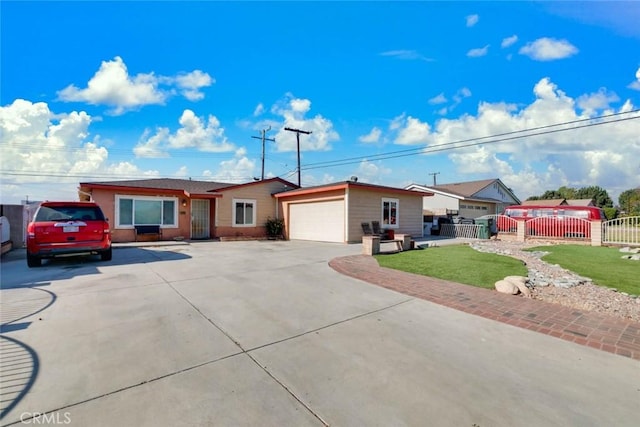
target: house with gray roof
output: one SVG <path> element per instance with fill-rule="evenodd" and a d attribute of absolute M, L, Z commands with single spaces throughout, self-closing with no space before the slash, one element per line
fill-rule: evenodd
<path fill-rule="evenodd" d="M 130 242 L 138 239 L 137 231 L 144 227 L 157 227 L 163 240 L 180 239 L 195 239 L 230 238 L 234 239 L 262 237 L 266 235 L 265 223 L 270 218 L 277 218 L 277 205 L 273 194 L 298 188 L 298 186 L 280 178 L 274 178 L 240 184 L 180 179 L 163 178 L 159 179 L 128 180 L 80 183 L 78 190 L 80 200 L 94 201 L 99 204 L 110 222 L 113 242 Z M 158 238 L 158 236 L 139 236 L 144 239 L 151 238 Z"/>
<path fill-rule="evenodd" d="M 450 217 L 454 216 L 468 218 L 477 218 L 485 215 L 502 213 L 507 206 L 520 204 L 520 200 L 509 187 L 504 184 L 501 179 L 491 179 L 434 185 L 409 184 L 405 189 L 434 194 L 423 198 L 423 216 L 428 217 Z"/>

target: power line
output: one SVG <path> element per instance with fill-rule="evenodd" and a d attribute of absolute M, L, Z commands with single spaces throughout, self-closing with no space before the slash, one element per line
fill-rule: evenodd
<path fill-rule="evenodd" d="M 252 136 L 252 138 L 261 139 L 262 141 L 262 167 L 261 180 L 264 180 L 265 158 L 265 141 L 274 141 L 275 143 L 275 138 L 266 138 L 265 136 L 266 132 L 270 130 L 271 126 L 267 127 L 269 128 L 261 130 L 262 136 L 260 137 Z"/>
<path fill-rule="evenodd" d="M 586 124 L 563 129 L 554 129 L 546 131 L 513 136 L 506 138 L 501 138 L 485 141 L 480 141 L 485 139 L 494 138 L 497 136 L 528 132 L 535 129 L 541 129 L 559 126 L 565 124 L 572 124 L 575 122 L 570 122 L 511 132 L 489 136 L 478 137 L 450 142 L 431 146 L 423 146 L 416 148 L 396 151 L 374 155 L 353 157 L 346 159 L 313 163 L 302 168 L 305 170 L 317 169 L 340 166 L 358 163 L 364 160 L 383 160 L 411 156 L 421 154 L 426 154 L 488 144 L 513 140 L 561 132 L 596 126 L 631 120 L 640 119 L 640 116 L 635 116 L 605 121 Z M 628 113 L 640 111 L 640 110 L 635 110 Z M 579 120 L 578 122 L 582 122 L 586 120 Z M 464 142 L 472 142 L 467 144 Z"/>
<path fill-rule="evenodd" d="M 297 160 L 298 182 L 298 186 L 301 186 L 301 173 L 300 152 L 300 141 L 299 137 L 300 133 L 306 134 L 310 134 L 313 132 L 309 131 L 306 131 L 298 129 L 291 128 L 285 127 L 284 130 L 287 131 L 295 132 L 296 134 L 297 146 Z"/>
<path fill-rule="evenodd" d="M 605 119 L 622 115 L 640 112 L 640 109 L 630 110 L 630 111 L 614 113 L 591 118 L 581 119 L 536 127 L 513 131 L 479 137 L 477 137 L 449 142 L 432 146 L 431 147 L 442 147 L 464 143 L 499 137 L 552 128 L 561 126 L 565 126 L 594 120 Z M 412 153 L 419 154 L 429 147 L 423 145 L 419 147 L 400 150 L 384 153 L 362 156 L 358 156 L 339 160 L 310 163 L 304 168 L 320 165 L 353 160 L 362 160 L 367 159 L 380 160 L 393 157 L 386 156 L 403 153 Z M 594 124 L 603 124 L 612 123 L 623 120 L 611 120 L 604 122 Z M 586 126 L 580 126 L 571 128 L 558 130 L 561 131 L 576 129 Z M 519 138 L 539 135 L 534 133 L 534 134 L 520 136 Z M 640 118 L 640 116 L 623 119 L 627 120 Z"/>

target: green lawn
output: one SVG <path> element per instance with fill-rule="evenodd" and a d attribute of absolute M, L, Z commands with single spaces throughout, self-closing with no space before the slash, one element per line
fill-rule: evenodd
<path fill-rule="evenodd" d="M 539 247 L 527 249 L 531 251 L 544 251 L 550 253 L 542 258 L 546 262 L 559 265 L 564 268 L 586 277 L 591 278 L 595 284 L 614 288 L 633 295 L 640 295 L 640 261 L 625 260 L 620 257 L 626 254 L 619 252 L 619 248 L 582 246 L 578 245 L 556 245 Z"/>
<path fill-rule="evenodd" d="M 380 266 L 457 282 L 485 288 L 493 288 L 496 281 L 501 280 L 510 275 L 527 276 L 527 270 L 522 262 L 513 258 L 494 254 L 479 252 L 466 245 L 455 245 L 453 246 L 436 247 L 393 254 L 377 255 L 375 257 Z"/>

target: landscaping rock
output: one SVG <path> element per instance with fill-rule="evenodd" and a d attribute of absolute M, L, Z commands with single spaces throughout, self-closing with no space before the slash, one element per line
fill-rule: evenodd
<path fill-rule="evenodd" d="M 527 288 L 531 291 L 531 295 L 533 299 L 560 304 L 582 310 L 592 311 L 634 321 L 640 323 L 640 297 L 629 295 L 625 295 L 610 288 L 594 285 L 590 279 L 578 275 L 555 265 L 548 264 L 540 259 L 547 253 L 541 251 L 531 252 L 521 250 L 536 245 L 541 247 L 541 243 L 533 243 L 511 242 L 496 240 L 484 240 L 471 243 L 472 248 L 481 252 L 494 253 L 513 257 L 526 263 L 528 274 Z M 513 294 L 513 287 L 505 285 L 508 294 Z M 626 255 L 631 256 L 640 255 L 640 253 L 633 253 L 630 248 Z"/>
<path fill-rule="evenodd" d="M 527 286 L 528 279 L 527 277 L 519 276 L 508 276 L 503 280 L 513 283 L 523 295 L 527 297 L 531 297 L 531 293 L 528 287 Z"/>
<path fill-rule="evenodd" d="M 517 285 L 510 281 L 504 280 L 500 280 L 495 283 L 495 289 L 499 292 L 513 295 L 517 295 L 520 291 Z"/>
<path fill-rule="evenodd" d="M 623 247 L 618 251 L 625 253 L 629 253 L 636 254 L 640 253 L 640 248 Z"/>

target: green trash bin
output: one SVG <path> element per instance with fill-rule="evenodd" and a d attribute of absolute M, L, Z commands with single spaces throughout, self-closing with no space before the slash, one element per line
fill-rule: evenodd
<path fill-rule="evenodd" d="M 490 227 L 489 219 L 476 219 L 475 222 L 476 225 L 479 225 L 478 232 L 478 238 L 481 239 L 489 239 L 490 237 L 490 231 L 489 227 Z"/>

